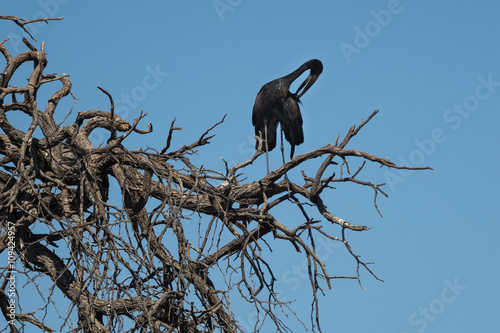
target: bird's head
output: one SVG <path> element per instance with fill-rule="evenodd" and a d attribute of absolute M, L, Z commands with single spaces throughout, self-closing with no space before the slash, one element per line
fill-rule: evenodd
<path fill-rule="evenodd" d="M 323 66 L 321 61 L 316 59 L 312 59 L 305 63 L 306 67 L 310 69 L 310 73 L 308 77 L 306 79 L 299 87 L 296 93 L 298 99 L 299 98 L 306 93 L 305 92 L 316 82 L 316 81 L 323 70 Z M 303 89 L 302 91 L 300 90 Z"/>

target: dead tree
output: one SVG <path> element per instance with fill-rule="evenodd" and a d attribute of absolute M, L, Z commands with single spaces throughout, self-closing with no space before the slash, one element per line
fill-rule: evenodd
<path fill-rule="evenodd" d="M 0 265 L 0 307 L 11 331 L 30 331 L 34 326 L 45 331 L 108 332 L 244 332 L 230 305 L 242 299 L 254 305 L 259 314 L 254 327 L 255 332 L 267 321 L 279 332 L 290 331 L 281 313 L 293 314 L 293 303 L 280 301 L 275 285 L 274 267 L 264 254 L 278 242 L 292 244 L 298 258 L 307 258 L 312 305 L 310 326 L 321 331 L 318 313 L 318 293 L 331 288 L 332 279 L 360 279 L 360 270 L 365 270 L 378 279 L 368 266 L 353 251 L 346 237 L 349 231 L 367 231 L 369 227 L 350 223 L 327 209 L 321 195 L 337 182 L 347 182 L 372 188 L 376 202 L 377 194 L 386 195 L 379 184 L 359 179 L 364 167 L 370 164 L 399 169 L 424 169 L 398 166 L 388 159 L 346 147 L 350 141 L 377 112 L 373 113 L 358 126 L 351 127 L 343 139 L 296 157 L 258 181 L 244 182 L 244 170 L 263 154 L 257 151 L 249 160 L 220 171 L 210 170 L 193 164 L 189 157 L 210 142 L 213 126 L 194 142 L 173 150 L 170 143 L 176 128 L 173 120 L 164 148 L 131 151 L 125 147 L 126 139 L 134 135 L 146 135 L 152 131 L 152 126 L 141 130 L 142 112 L 131 124 L 115 114 L 112 96 L 100 88 L 110 99 L 109 111 L 93 110 L 78 112 L 71 125 L 57 124 L 54 118 L 59 102 L 71 93 L 70 75 L 44 74 L 47 61 L 43 42 L 38 49 L 25 39 L 26 52 L 13 56 L 1 42 L 0 50 L 6 62 L 0 77 L 0 188 L 0 252 L 6 259 Z M 321 238 L 341 244 L 352 257 L 358 273 L 350 277 L 331 275 L 317 253 L 316 242 Z M 284 204 L 292 204 L 301 214 L 293 229 L 273 215 L 273 209 Z M 34 305 L 36 296 L 43 307 L 56 306 L 55 297 L 64 297 L 72 305 L 68 308 L 57 308 L 60 321 L 46 321 L 43 310 Z M 25 301 L 12 280 L 22 275 L 30 286 L 51 285 Z M 303 180 L 300 184 L 285 180 L 284 175 L 297 172 L 308 160 L 322 158 L 322 165 L 313 172 L 302 172 Z M 14 86 L 9 83 L 17 69 L 24 63 L 33 63 L 33 70 L 25 86 Z M 8 119 L 19 112 L 29 116 L 32 123 L 26 131 L 15 128 Z M 88 136 L 98 128 L 110 134 L 107 142 L 95 148 Z M 47 102 L 37 98 L 37 91 L 47 84 L 54 93 Z M 363 161 L 356 170 L 349 170 L 351 158 Z M 194 229 L 186 230 L 189 220 L 196 221 Z M 2 17 L 20 23 L 20 18 Z"/>

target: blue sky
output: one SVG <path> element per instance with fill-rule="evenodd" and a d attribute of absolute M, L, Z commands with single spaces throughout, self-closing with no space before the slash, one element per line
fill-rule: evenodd
<path fill-rule="evenodd" d="M 499 308 L 499 178 L 500 66 L 500 3 L 492 2 L 410 0 L 392 1 L 262 1 L 228 0 L 197 2 L 166 1 L 124 2 L 42 0 L 38 1 L 3 1 L 1 13 L 29 19 L 40 16 L 65 16 L 64 20 L 29 28 L 38 42 L 45 41 L 49 63 L 46 73 L 70 73 L 76 102 L 67 97 L 57 116 L 62 120 L 72 106 L 74 111 L 108 108 L 108 98 L 95 87 L 103 87 L 114 95 L 118 113 L 130 122 L 143 110 L 149 114 L 144 122 L 154 123 L 154 133 L 124 141 L 130 149 L 141 147 L 163 148 L 172 118 L 184 131 L 176 132 L 172 144 L 175 148 L 194 141 L 227 113 L 226 121 L 216 129 L 210 145 L 200 150 L 195 162 L 211 169 L 225 170 L 220 157 L 233 164 L 246 160 L 253 152 L 252 105 L 262 84 L 289 73 L 309 59 L 319 58 L 325 68 L 316 84 L 302 97 L 305 143 L 295 149 L 297 155 L 334 142 L 338 133 L 344 135 L 351 125 L 361 123 L 375 108 L 381 111 L 348 146 L 413 166 L 430 166 L 435 170 L 403 173 L 371 166 L 362 173 L 363 179 L 386 184 L 387 198 L 379 196 L 378 205 L 384 217 L 380 218 L 372 204 L 372 190 L 341 184 L 323 198 L 331 211 L 344 220 L 372 227 L 370 231 L 348 235 L 355 252 L 374 264 L 370 268 L 386 282 L 382 283 L 362 272 L 363 291 L 354 280 L 337 280 L 321 299 L 322 326 L 325 332 L 493 332 Z M 278 265 L 278 287 L 287 299 L 297 299 L 294 309 L 307 324 L 311 301 L 307 281 L 300 278 L 301 257 L 289 255 L 289 247 L 272 252 L 270 260 Z M 325 261 L 332 275 L 355 274 L 355 262 L 345 257 L 345 249 L 325 246 Z M 26 50 L 18 41 L 19 30 L 12 22 L 0 22 L 1 39 L 11 35 L 12 39 L 5 43 L 13 55 Z M 246 170 L 250 181 L 266 173 L 264 156 Z M 276 212 L 282 223 L 299 223 L 296 215 L 285 210 Z M 281 155 L 273 150 L 270 161 L 272 169 L 280 166 Z M 290 318 L 289 324 L 297 333 L 304 329 Z M 289 177 L 299 182 L 300 169 Z M 310 173 L 318 163 L 308 164 Z"/>

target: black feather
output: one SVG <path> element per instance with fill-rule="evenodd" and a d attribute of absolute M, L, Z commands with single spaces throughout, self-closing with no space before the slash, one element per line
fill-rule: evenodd
<path fill-rule="evenodd" d="M 304 142 L 304 136 L 302 127 L 303 122 L 299 106 L 301 103 L 297 94 L 304 86 L 303 94 L 310 88 L 322 71 L 323 67 L 321 61 L 314 59 L 305 63 L 292 73 L 267 83 L 262 87 L 257 95 L 253 109 L 252 119 L 252 123 L 255 127 L 255 135 L 263 137 L 263 150 L 266 150 L 266 142 L 268 151 L 272 150 L 276 147 L 277 127 L 279 123 L 285 135 L 285 139 L 291 144 L 291 151 L 290 158 L 293 158 L 295 147 Z M 310 69 L 310 75 L 301 85 L 296 94 L 292 94 L 289 90 L 292 82 L 308 69 Z M 258 149 L 258 141 L 255 148 Z"/>

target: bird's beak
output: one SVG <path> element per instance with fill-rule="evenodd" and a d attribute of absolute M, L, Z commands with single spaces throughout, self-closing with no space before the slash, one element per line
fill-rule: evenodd
<path fill-rule="evenodd" d="M 299 87 L 296 93 L 297 97 L 298 98 L 299 98 L 306 93 L 307 90 L 315 83 L 319 76 L 317 75 L 310 74 L 306 79 Z M 303 91 L 301 93 L 300 91 L 303 87 Z"/>

